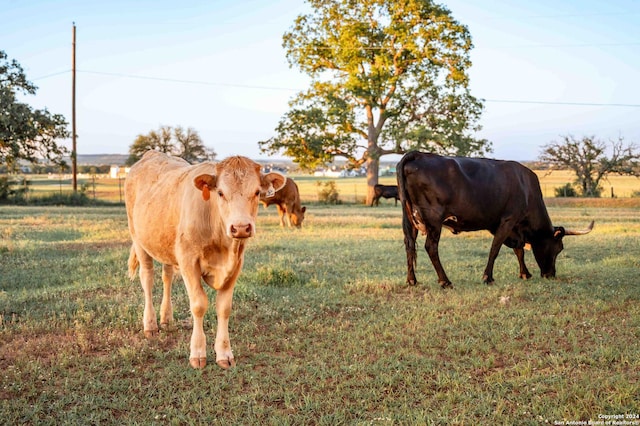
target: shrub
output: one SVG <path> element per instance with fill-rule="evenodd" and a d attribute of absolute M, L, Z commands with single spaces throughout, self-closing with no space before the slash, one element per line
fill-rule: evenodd
<path fill-rule="evenodd" d="M 339 199 L 339 193 L 337 189 L 335 181 L 329 181 L 325 182 L 316 182 L 316 184 L 319 188 L 318 193 L 318 198 L 319 202 L 326 204 L 341 204 L 341 201 Z"/>
<path fill-rule="evenodd" d="M 25 196 L 29 189 L 30 182 L 25 179 L 27 178 L 19 179 L 14 179 L 7 176 L 0 176 L 0 203 L 9 204 L 25 204 Z"/>
<path fill-rule="evenodd" d="M 574 187 L 570 183 L 566 183 L 564 186 L 558 187 L 554 189 L 555 197 L 577 197 L 577 193 Z"/>
<path fill-rule="evenodd" d="M 83 206 L 91 204 L 91 201 L 85 192 L 80 191 L 76 193 L 71 192 L 53 193 L 39 197 L 34 197 L 30 199 L 30 204 L 43 206 L 46 205 L 56 205 L 79 206 Z"/>

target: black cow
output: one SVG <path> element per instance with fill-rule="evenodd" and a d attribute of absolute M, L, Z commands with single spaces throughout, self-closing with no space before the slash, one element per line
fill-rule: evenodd
<path fill-rule="evenodd" d="M 417 284 L 414 269 L 416 262 L 416 241 L 418 230 L 427 235 L 425 248 L 438 275 L 439 284 L 444 288 L 452 285 L 441 264 L 438 252 L 438 245 L 443 225 L 455 234 L 465 231 L 488 230 L 494 235 L 488 260 L 482 280 L 488 284 L 493 282 L 493 266 L 502 244 L 513 249 L 520 265 L 520 278 L 527 279 L 531 277 L 524 261 L 524 247 L 529 244 L 544 278 L 555 277 L 556 271 L 555 264 L 557 256 L 563 248 L 562 238 L 566 235 L 579 235 L 589 233 L 593 227 L 593 222 L 584 231 L 572 231 L 552 225 L 545 205 L 537 176 L 531 170 L 516 162 L 458 157 L 447 157 L 413 151 L 404 155 L 397 167 L 397 175 L 400 199 L 403 207 L 403 227 L 408 269 L 407 282 L 411 285 Z"/>
<path fill-rule="evenodd" d="M 375 203 L 377 207 L 379 204 L 379 199 L 382 197 L 386 199 L 393 198 L 395 199 L 395 204 L 397 207 L 397 201 L 399 200 L 398 189 L 397 185 L 384 185 L 376 184 L 374 187 L 374 197 L 371 203 L 371 207 Z"/>

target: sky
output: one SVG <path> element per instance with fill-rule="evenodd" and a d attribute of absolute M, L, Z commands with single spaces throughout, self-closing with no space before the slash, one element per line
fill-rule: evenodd
<path fill-rule="evenodd" d="M 71 125 L 72 29 L 76 24 L 76 105 L 78 154 L 126 154 L 135 137 L 165 125 L 195 128 L 206 145 L 214 149 L 219 159 L 238 154 L 257 159 L 269 158 L 259 150 L 258 142 L 275 135 L 275 127 L 288 109 L 288 101 L 308 86 L 309 78 L 287 64 L 281 36 L 291 28 L 296 17 L 310 10 L 304 0 L 109 0 L 0 0 L 0 49 L 21 64 L 29 80 L 39 87 L 36 95 L 20 97 L 30 105 L 64 115 Z M 474 136 L 490 140 L 493 150 L 487 157 L 525 161 L 537 159 L 544 145 L 571 135 L 577 137 L 594 136 L 604 141 L 622 139 L 640 144 L 640 0 L 583 1 L 517 0 L 450 0 L 442 2 L 459 22 L 468 27 L 474 44 L 469 72 L 471 95 L 484 100 L 485 108 L 480 123 L 483 128 Z"/>

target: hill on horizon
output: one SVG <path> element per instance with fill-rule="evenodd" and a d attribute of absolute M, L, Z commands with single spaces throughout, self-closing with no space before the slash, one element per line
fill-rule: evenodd
<path fill-rule="evenodd" d="M 97 166 L 104 165 L 112 165 L 123 166 L 128 158 L 129 156 L 126 154 L 77 154 L 77 165 L 93 165 Z M 70 158 L 64 158 L 68 165 L 71 163 Z"/>

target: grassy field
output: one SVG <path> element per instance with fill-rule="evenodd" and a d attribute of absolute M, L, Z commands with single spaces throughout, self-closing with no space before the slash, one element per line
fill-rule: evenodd
<path fill-rule="evenodd" d="M 534 277 L 527 282 L 517 279 L 517 262 L 511 251 L 502 250 L 495 267 L 493 287 L 480 284 L 491 239 L 483 232 L 454 235 L 443 233 L 440 256 L 455 288 L 442 291 L 424 249 L 418 253 L 418 286 L 405 286 L 406 268 L 399 209 L 387 200 L 377 208 L 347 205 L 333 207 L 310 205 L 302 231 L 280 230 L 274 207 L 260 210 L 257 236 L 247 249 L 245 266 L 236 288 L 230 331 L 238 366 L 230 371 L 219 370 L 211 358 L 204 371 L 194 371 L 188 365 L 190 314 L 182 281 L 173 287 L 177 331 L 163 332 L 157 340 L 146 341 L 142 332 L 142 291 L 138 280 L 132 284 L 125 275 L 129 243 L 124 207 L 64 208 L 0 207 L 0 424 L 303 424 L 350 425 L 445 424 L 530 425 L 602 420 L 604 415 L 640 415 L 640 206 L 621 203 L 549 204 L 554 223 L 581 229 L 595 218 L 597 224 L 592 234 L 565 239 L 565 250 L 558 259 L 558 279 L 543 280 L 530 252 L 526 258 Z M 216 318 L 212 308 L 205 318 L 211 357 Z M 156 285 L 157 304 L 162 286 Z"/>

